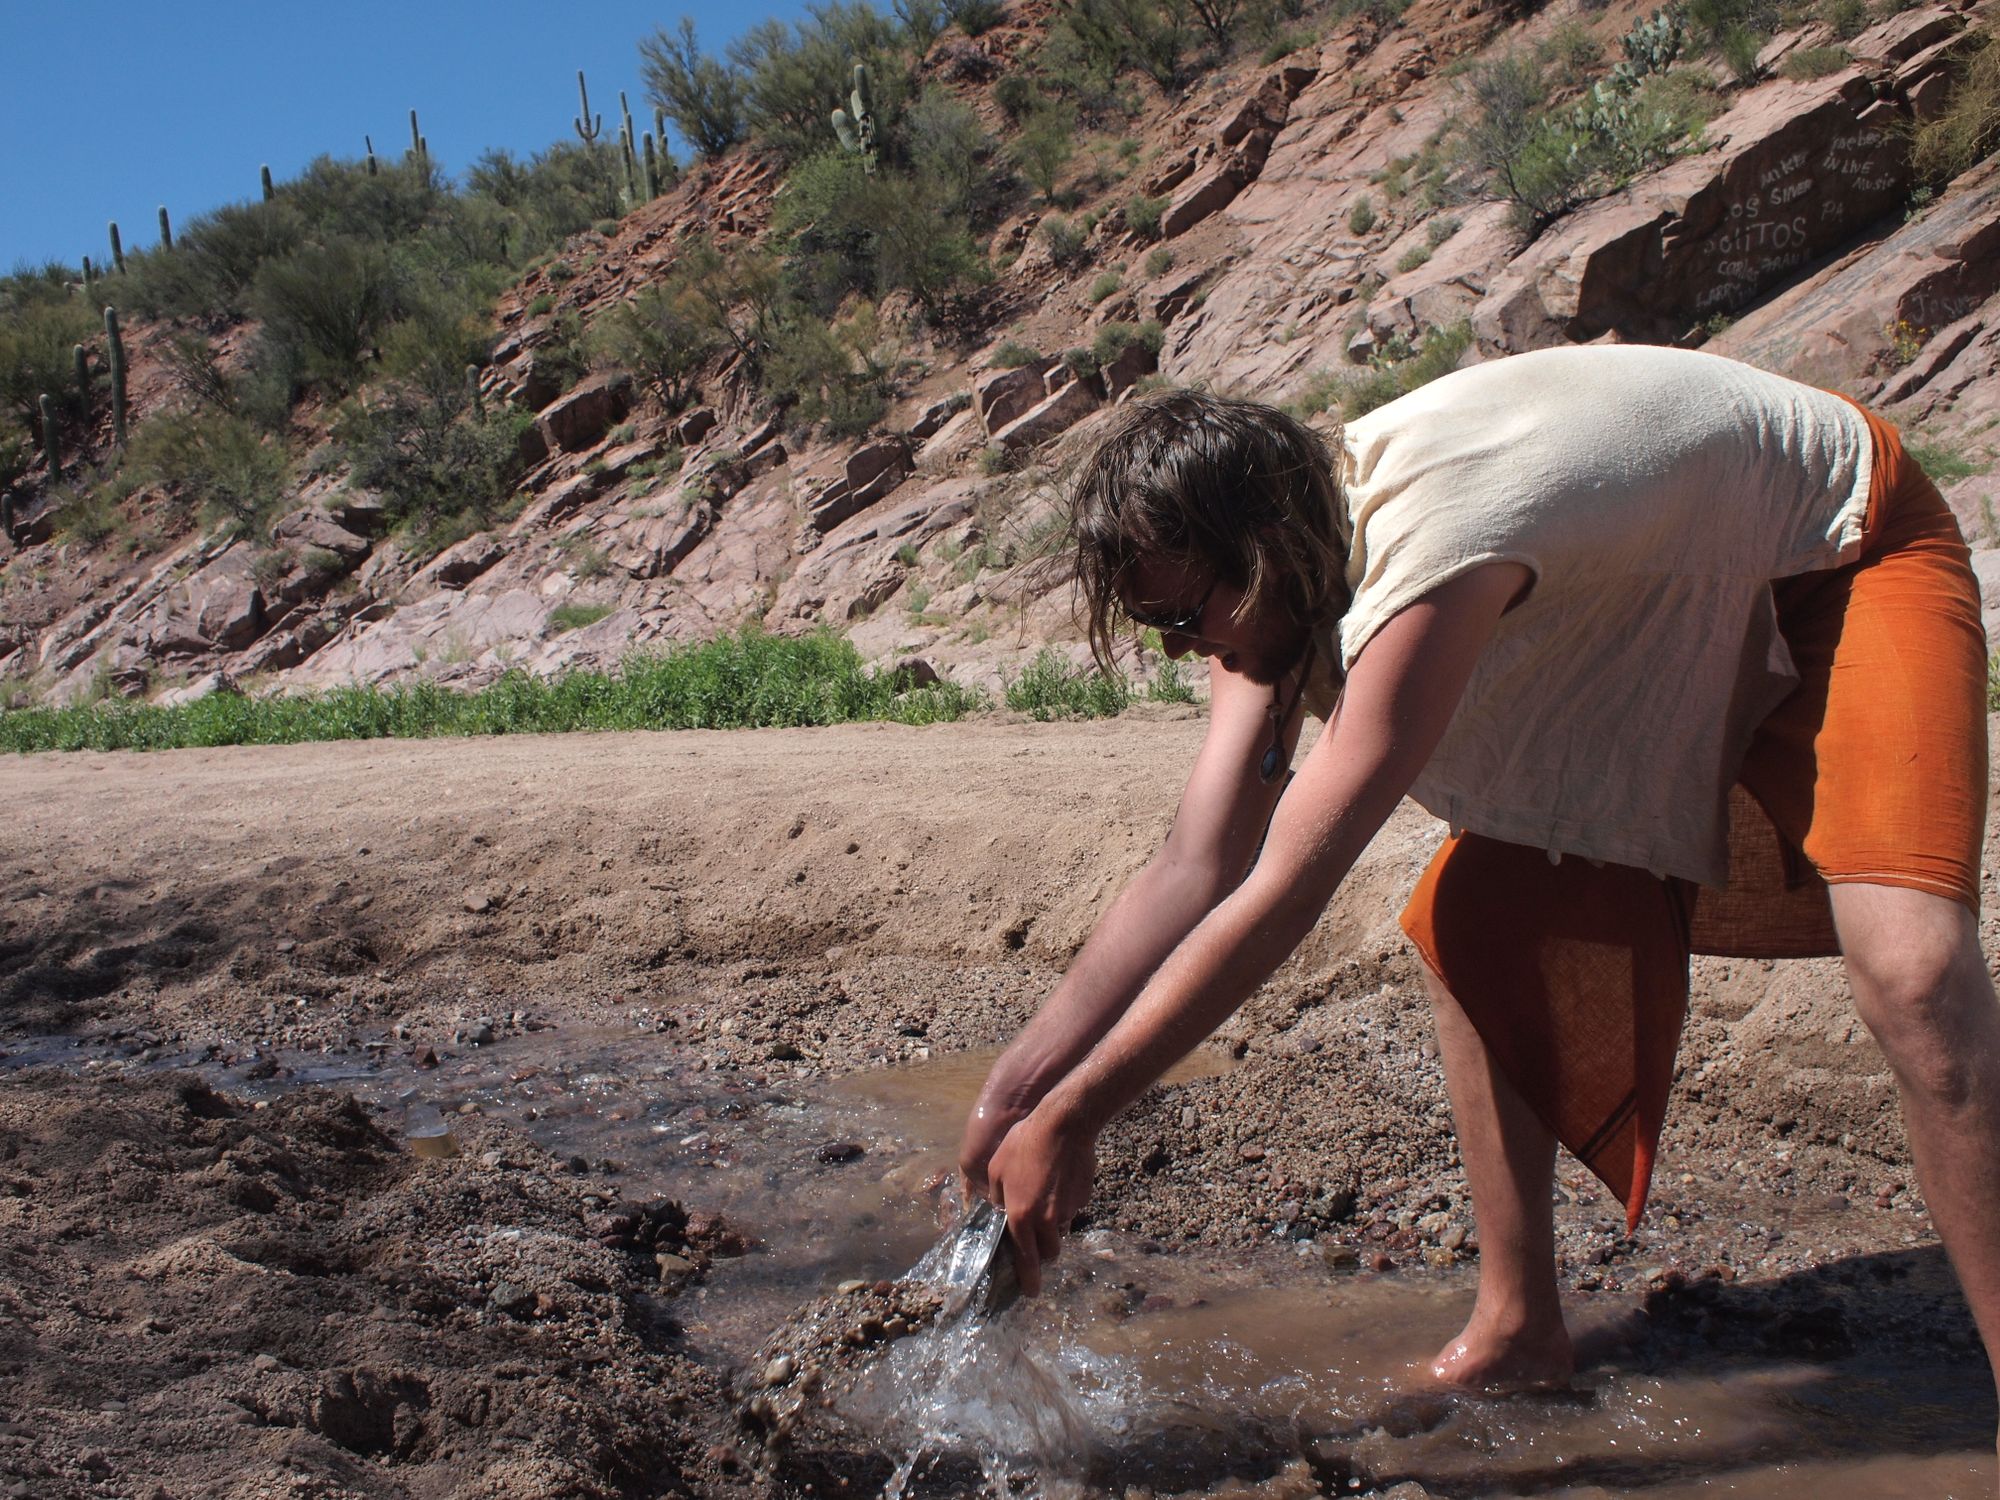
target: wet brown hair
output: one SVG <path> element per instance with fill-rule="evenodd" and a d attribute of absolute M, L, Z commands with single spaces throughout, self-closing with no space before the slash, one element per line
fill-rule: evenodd
<path fill-rule="evenodd" d="M 1238 619 L 1274 598 L 1297 624 L 1310 628 L 1339 617 L 1348 603 L 1346 526 L 1330 446 L 1324 438 L 1278 408 L 1252 401 L 1181 390 L 1136 399 L 1115 413 L 1092 448 L 1076 462 L 1066 485 L 1073 567 L 1093 653 L 1108 670 L 1120 604 L 1116 586 L 1123 572 L 1140 559 L 1192 563 L 1244 592 Z"/>

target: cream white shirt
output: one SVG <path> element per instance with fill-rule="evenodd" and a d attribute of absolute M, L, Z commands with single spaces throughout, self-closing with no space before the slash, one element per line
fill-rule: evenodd
<path fill-rule="evenodd" d="M 1858 410 L 1841 398 L 1712 354 L 1641 346 L 1579 346 L 1522 354 L 1457 371 L 1347 425 L 1338 454 L 1348 527 L 1350 607 L 1323 648 L 1349 667 L 1388 618 L 1441 584 L 1489 561 L 1518 561 L 1534 574 L 1529 595 L 1506 614 L 1480 659 L 1444 738 L 1410 794 L 1454 829 L 1718 885 L 1728 876 L 1726 800 L 1754 728 L 1798 683 L 1776 623 L 1771 581 L 1848 562 L 1860 549 L 1872 468 L 1871 434 Z M 1332 674 L 1316 673 L 1305 701 L 1322 718 L 1332 710 Z"/>

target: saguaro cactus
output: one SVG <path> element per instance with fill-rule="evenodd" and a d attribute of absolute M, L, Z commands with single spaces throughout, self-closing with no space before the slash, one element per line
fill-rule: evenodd
<path fill-rule="evenodd" d="M 487 416 L 483 390 L 480 377 L 480 370 L 477 364 L 467 363 L 465 371 L 466 384 L 471 405 L 476 418 L 483 422 Z"/>
<path fill-rule="evenodd" d="M 656 197 L 662 188 L 654 136 L 649 132 L 643 136 L 643 154 L 644 184 L 648 201 Z"/>
<path fill-rule="evenodd" d="M 572 122 L 579 137 L 587 147 L 593 146 L 601 134 L 602 118 L 600 113 L 593 119 L 590 110 L 584 70 L 578 69 L 577 74 L 581 112 Z"/>
<path fill-rule="evenodd" d="M 107 348 L 107 357 L 111 386 L 114 441 L 122 448 L 126 442 L 127 420 L 127 396 L 126 363 L 116 307 L 107 304 L 103 311 Z"/>
<path fill-rule="evenodd" d="M 95 269 L 90 257 L 86 255 L 82 259 L 83 284 L 87 291 L 93 286 L 95 278 Z"/>
<path fill-rule="evenodd" d="M 172 228 L 168 208 L 164 205 L 160 205 L 158 209 L 158 216 L 161 244 L 162 249 L 171 250 L 173 246 Z"/>
<path fill-rule="evenodd" d="M 413 107 L 409 113 L 411 133 L 411 144 L 410 153 L 413 158 L 421 160 L 427 155 L 425 141 L 420 131 L 417 110 Z"/>
<path fill-rule="evenodd" d="M 49 474 L 53 476 L 61 470 L 60 438 L 55 415 L 55 404 L 49 394 L 43 392 L 39 398 L 39 413 L 42 426 L 43 449 Z"/>
<path fill-rule="evenodd" d="M 79 411 L 87 417 L 90 408 L 91 386 L 88 351 L 82 343 L 73 345 L 74 371 L 78 394 Z"/>
<path fill-rule="evenodd" d="M 368 174 L 372 177 L 378 175 L 379 171 L 378 160 L 372 145 L 372 137 L 365 134 L 364 141 L 366 152 L 366 166 Z"/>
<path fill-rule="evenodd" d="M 125 271 L 119 227 L 116 221 L 110 221 L 108 225 L 109 239 L 113 261 L 116 271 L 121 274 Z"/>
<path fill-rule="evenodd" d="M 628 206 L 635 206 L 639 202 L 637 176 L 634 153 L 630 137 L 621 132 L 620 141 L 625 183 L 625 193 Z"/>
<path fill-rule="evenodd" d="M 272 174 L 268 164 L 260 166 L 260 180 L 263 201 L 268 202 L 273 201 L 275 197 L 275 189 Z"/>
<path fill-rule="evenodd" d="M 632 119 L 625 91 L 619 91 L 620 111 L 625 138 L 628 144 L 636 153 L 639 137 Z"/>
<path fill-rule="evenodd" d="M 832 115 L 833 129 L 843 148 L 862 155 L 865 171 L 872 174 L 876 165 L 876 130 L 873 114 L 869 75 L 865 64 L 856 63 L 853 68 L 849 110 L 835 109 Z"/>

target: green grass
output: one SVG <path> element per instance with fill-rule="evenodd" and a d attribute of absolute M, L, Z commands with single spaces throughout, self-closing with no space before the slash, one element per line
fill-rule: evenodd
<path fill-rule="evenodd" d="M 597 623 L 613 612 L 613 606 L 606 604 L 573 603 L 561 605 L 552 610 L 548 622 L 549 634 L 558 634 Z"/>
<path fill-rule="evenodd" d="M 1941 443 L 1920 441 L 1906 441 L 1906 451 L 1935 483 L 1946 484 L 1986 472 L 1987 466 L 1972 461 L 1957 449 Z"/>
<path fill-rule="evenodd" d="M 1306 417 L 1338 406 L 1345 419 L 1353 420 L 1388 403 L 1457 368 L 1458 362 L 1474 342 L 1470 322 L 1463 320 L 1448 327 L 1429 329 L 1420 347 L 1413 352 L 1398 338 L 1364 372 L 1322 372 L 1311 377 L 1304 391 L 1290 405 L 1295 414 Z"/>
<path fill-rule="evenodd" d="M 1094 667 L 1074 667 L 1053 648 L 1044 648 L 1019 676 L 1005 681 L 1004 697 L 1007 707 L 1042 722 L 1060 718 L 1092 718 L 1117 716 L 1133 701 L 1130 685 L 1122 676 L 1105 675 Z"/>
<path fill-rule="evenodd" d="M 851 642 L 828 631 L 793 639 L 750 633 L 628 658 L 616 673 L 574 672 L 544 680 L 514 671 L 479 693 L 457 693 L 426 682 L 390 688 L 351 687 L 318 694 L 254 699 L 231 693 L 215 693 L 174 709 L 127 703 L 0 713 L 0 750 L 159 749 L 380 738 L 415 738 L 603 730 L 793 727 L 873 720 L 920 724 L 954 720 L 982 705 L 982 695 L 949 682 L 898 694 L 893 673 L 867 670 Z"/>

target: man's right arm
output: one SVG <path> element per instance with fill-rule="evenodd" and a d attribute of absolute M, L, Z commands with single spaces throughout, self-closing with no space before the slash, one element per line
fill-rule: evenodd
<path fill-rule="evenodd" d="M 1150 862 L 1127 884 L 1040 1010 L 994 1065 L 968 1120 L 961 1148 L 961 1169 L 972 1192 L 984 1194 L 986 1164 L 1013 1123 L 1026 1115 L 1090 1050 L 1121 1016 L 1156 969 L 1198 923 L 1240 882 L 1258 847 L 1284 782 L 1267 785 L 1256 774 L 1270 743 L 1272 690 L 1211 664 L 1210 724 L 1168 837 Z M 1298 733 L 1297 713 L 1290 714 L 1283 751 L 1287 763 Z M 1286 684 L 1281 702 L 1292 707 L 1297 687 Z"/>

